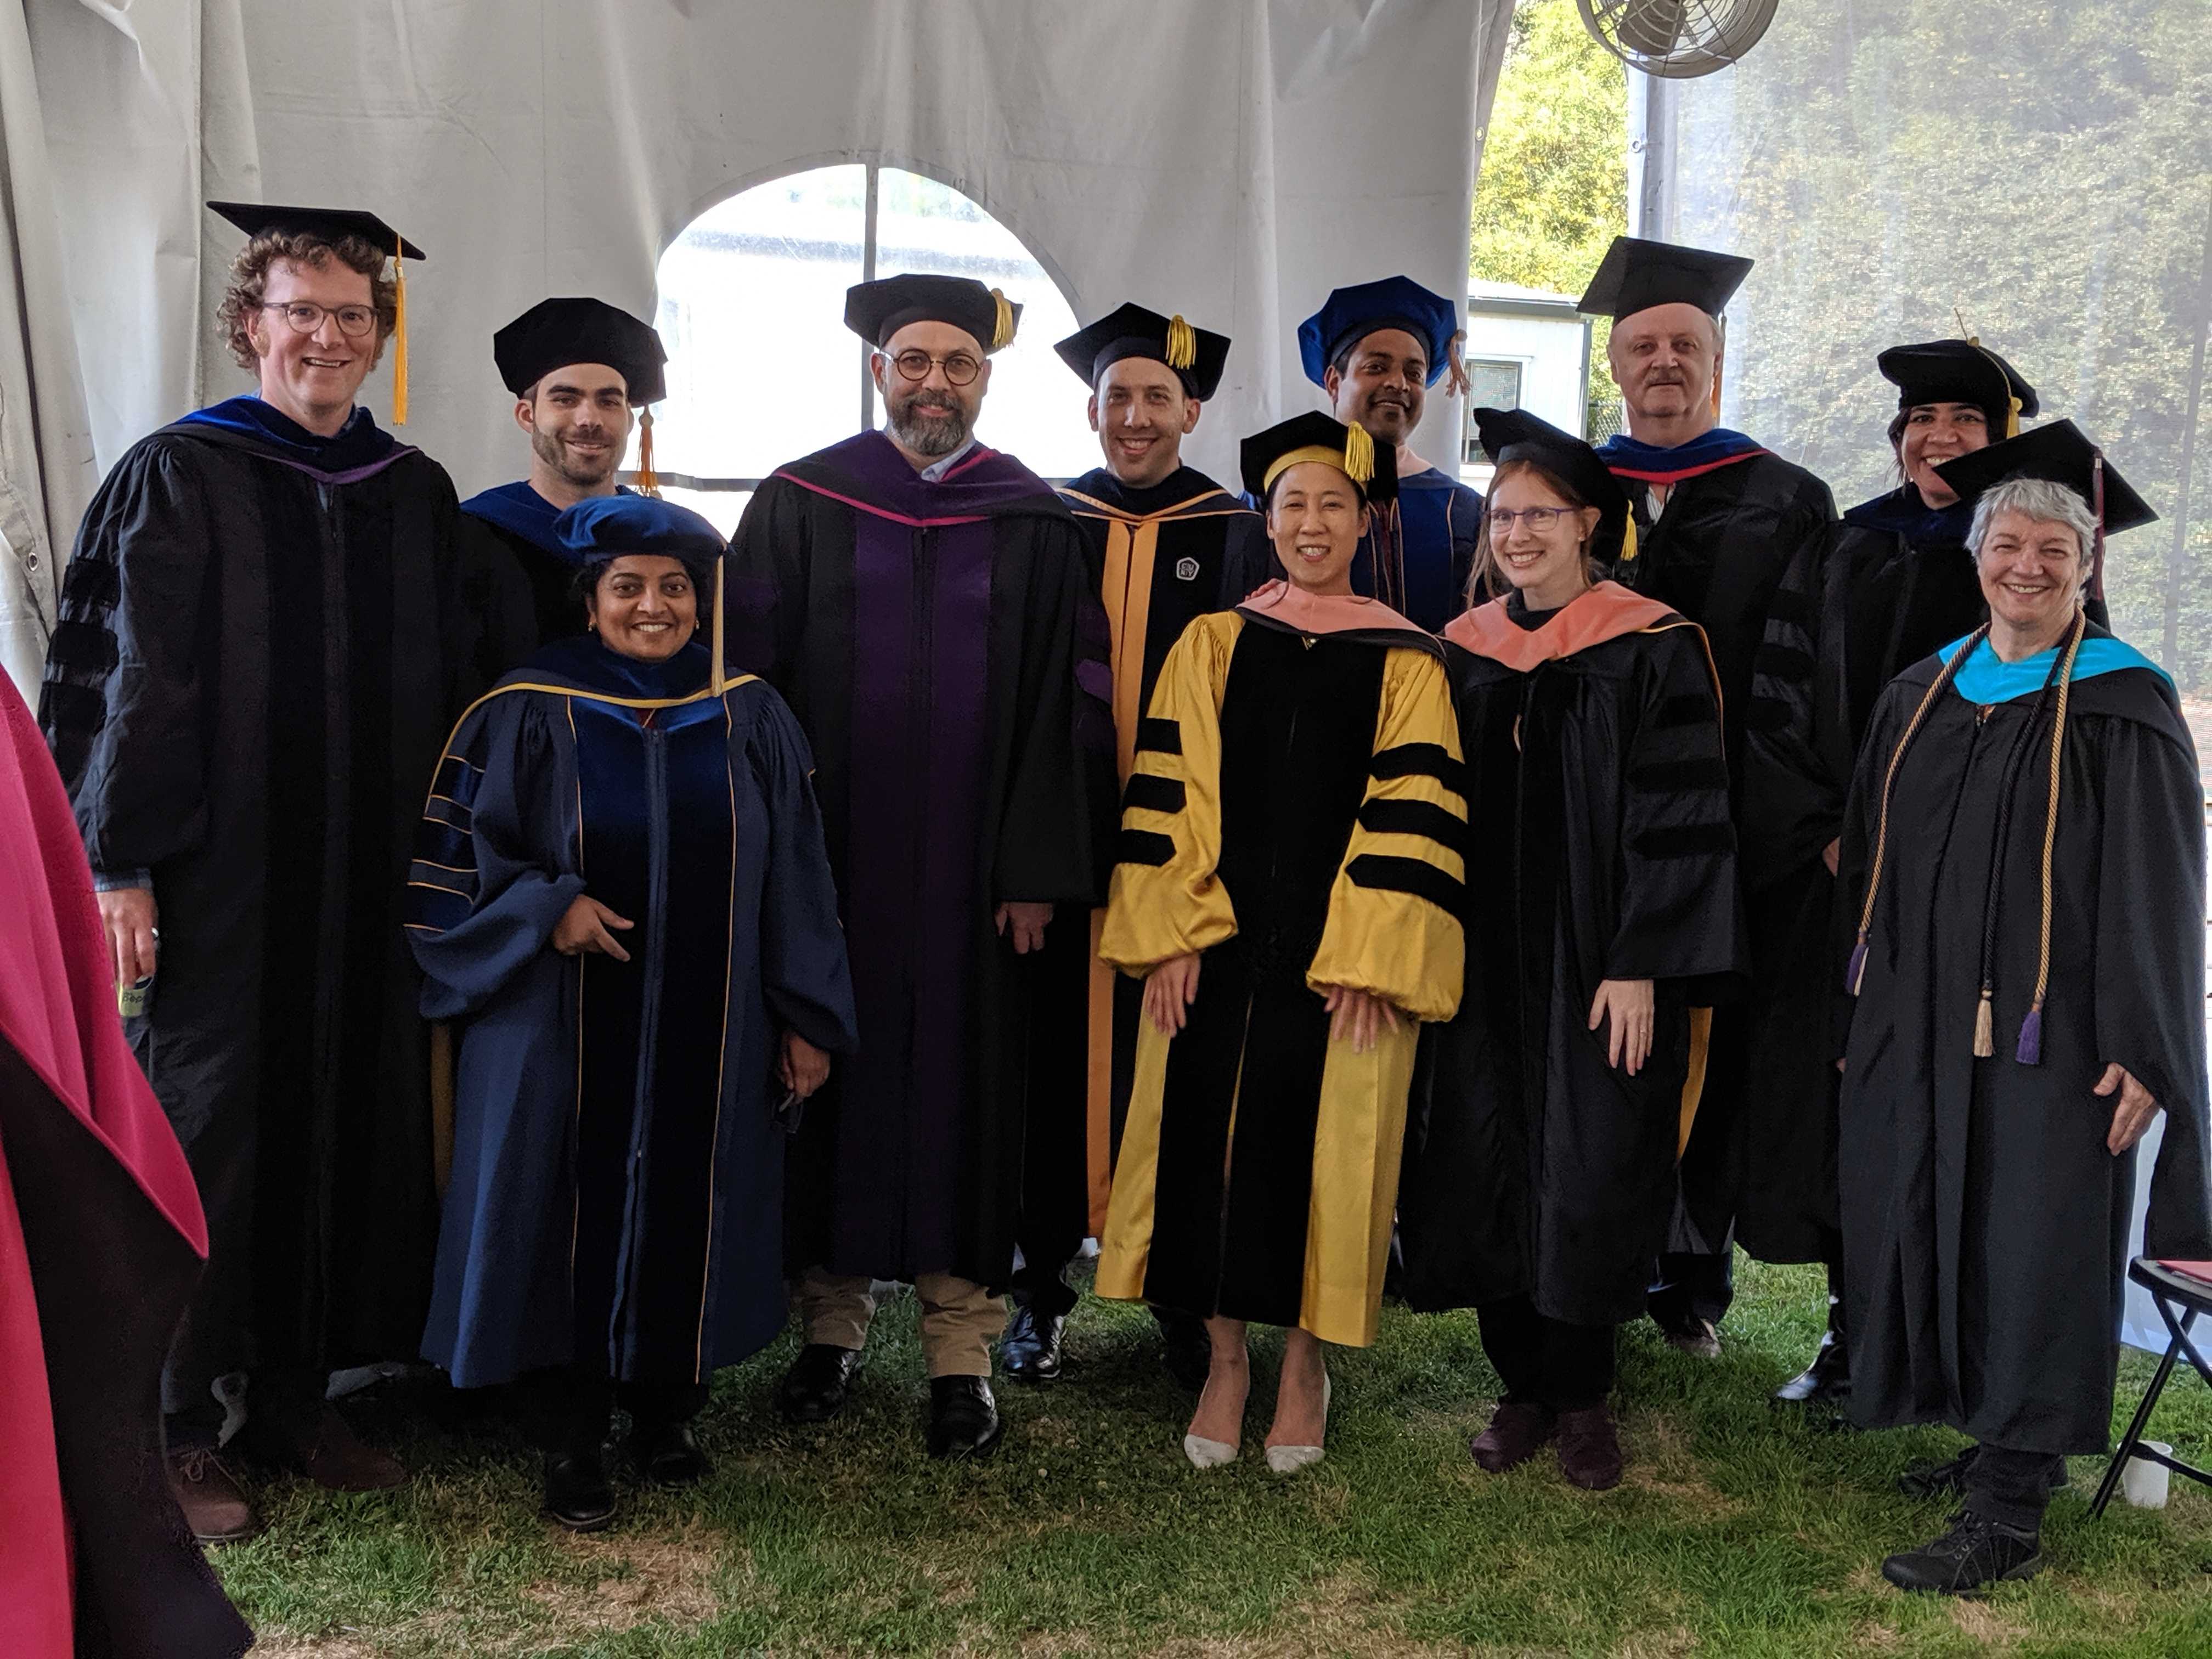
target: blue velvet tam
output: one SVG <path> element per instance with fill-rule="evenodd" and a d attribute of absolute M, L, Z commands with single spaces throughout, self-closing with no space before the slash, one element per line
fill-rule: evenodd
<path fill-rule="evenodd" d="M 589 498 L 562 512 L 552 527 L 562 558 L 581 568 L 626 555 L 657 555 L 677 558 L 690 567 L 710 569 L 726 550 L 725 540 L 708 520 L 688 508 L 639 493 Z"/>
<path fill-rule="evenodd" d="M 1346 349 L 1380 329 L 1399 329 L 1422 343 L 1428 357 L 1426 385 L 1432 386 L 1446 374 L 1455 335 L 1460 331 L 1455 303 L 1401 275 L 1333 290 L 1319 311 L 1299 325 L 1297 335 L 1304 371 L 1312 384 L 1322 386 L 1327 369 Z"/>

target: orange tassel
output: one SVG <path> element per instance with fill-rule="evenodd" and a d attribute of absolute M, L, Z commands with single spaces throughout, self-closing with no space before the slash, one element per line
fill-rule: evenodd
<path fill-rule="evenodd" d="M 396 278 L 392 424 L 404 425 L 408 418 L 409 391 L 409 361 L 406 325 L 406 291 L 404 272 L 404 243 L 401 241 L 395 257 Z"/>
<path fill-rule="evenodd" d="M 653 420 L 650 407 L 641 410 L 639 420 L 639 449 L 635 487 L 640 493 L 658 498 L 660 492 L 653 460 Z"/>

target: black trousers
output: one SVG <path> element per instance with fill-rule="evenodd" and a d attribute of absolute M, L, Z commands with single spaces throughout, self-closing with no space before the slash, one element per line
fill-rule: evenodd
<path fill-rule="evenodd" d="M 1041 1319 L 1064 1317 L 1078 1304 L 1078 1293 L 1066 1283 L 1066 1270 L 1082 1244 L 1082 1237 L 1033 1238 L 1025 1234 L 1019 1242 L 1020 1263 L 1009 1278 L 1008 1290 L 1017 1307 L 1028 1308 Z"/>
<path fill-rule="evenodd" d="M 573 1366 L 535 1372 L 522 1381 L 526 1422 L 532 1439 L 545 1451 L 594 1452 L 608 1437 L 615 1408 L 618 1404 L 640 1425 L 690 1422 L 705 1407 L 709 1394 L 708 1383 L 686 1381 L 613 1381 L 592 1368 Z"/>
<path fill-rule="evenodd" d="M 2009 1449 L 1982 1442 L 1966 1476 L 1966 1506 L 1992 1519 L 2028 1531 L 2038 1530 L 2053 1486 L 2064 1474 L 2064 1460 L 2053 1455 Z"/>
<path fill-rule="evenodd" d="M 1657 1258 L 1654 1280 L 1647 1300 L 1662 1322 L 1681 1322 L 1666 1316 L 1684 1310 L 1719 1325 L 1733 1300 L 1733 1250 L 1720 1254 L 1663 1253 Z"/>
<path fill-rule="evenodd" d="M 1508 1402 L 1545 1406 L 1557 1411 L 1582 1410 L 1604 1402 L 1613 1389 L 1615 1375 L 1614 1326 L 1569 1324 L 1541 1315 L 1527 1295 L 1480 1304 L 1477 1309 L 1482 1347 L 1505 1386 Z"/>

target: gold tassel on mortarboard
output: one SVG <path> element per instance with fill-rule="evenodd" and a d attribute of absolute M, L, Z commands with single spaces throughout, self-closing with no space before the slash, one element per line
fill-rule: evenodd
<path fill-rule="evenodd" d="M 406 289 L 404 272 L 405 255 L 404 240 L 398 241 L 395 256 L 396 279 L 392 417 L 393 425 L 404 425 L 408 418 L 409 391 L 409 363 L 406 325 Z"/>
<path fill-rule="evenodd" d="M 988 344 L 990 350 L 996 351 L 1011 343 L 1015 337 L 1016 326 L 1015 316 L 1012 305 L 1000 289 L 994 288 L 989 290 L 995 305 L 995 313 L 992 337 Z"/>
<path fill-rule="evenodd" d="M 1624 564 L 1632 562 L 1638 556 L 1638 547 L 1637 527 L 1632 508 L 1626 514 L 1623 543 L 1618 562 Z"/>
<path fill-rule="evenodd" d="M 1995 357 L 1983 348 L 1978 336 L 1966 333 L 1966 343 L 1989 360 L 1991 367 L 1997 374 L 2000 384 L 2007 388 L 2007 407 L 2004 437 L 2010 438 L 2020 435 L 2022 400 L 2010 392 L 2010 380 Z"/>
<path fill-rule="evenodd" d="M 1196 344 L 1194 331 L 1179 313 L 1170 318 L 1165 340 L 1166 362 L 1170 368 L 1178 370 L 1188 369 L 1194 365 Z"/>
<path fill-rule="evenodd" d="M 1352 482 L 1364 489 L 1374 477 L 1376 459 L 1373 439 L 1364 428 L 1354 422 L 1347 425 L 1344 453 L 1344 471 Z"/>
<path fill-rule="evenodd" d="M 660 492 L 653 459 L 653 419 L 650 407 L 641 409 L 639 418 L 639 446 L 635 488 L 641 494 L 657 498 Z"/>

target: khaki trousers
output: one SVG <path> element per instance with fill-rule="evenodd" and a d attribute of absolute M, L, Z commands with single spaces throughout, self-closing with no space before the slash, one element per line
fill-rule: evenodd
<path fill-rule="evenodd" d="M 919 1274 L 914 1285 L 922 1309 L 919 1331 L 927 1372 L 931 1378 L 966 1376 L 988 1377 L 992 1371 L 992 1345 L 1006 1319 L 1003 1304 L 981 1284 L 943 1272 Z M 854 1350 L 863 1349 L 877 1305 L 870 1278 L 832 1274 L 817 1267 L 802 1272 L 791 1290 L 806 1342 Z"/>

